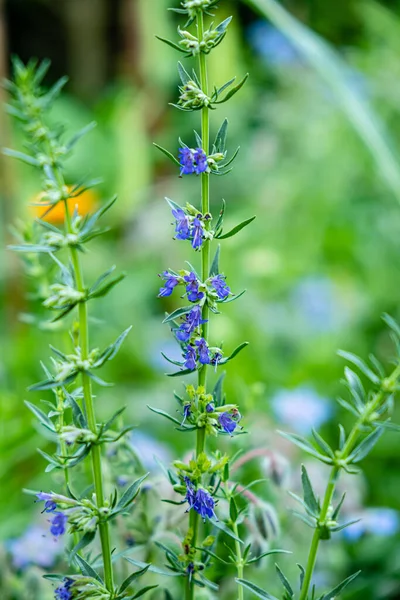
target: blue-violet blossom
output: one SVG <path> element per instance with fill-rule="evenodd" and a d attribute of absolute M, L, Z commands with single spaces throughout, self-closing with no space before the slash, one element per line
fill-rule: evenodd
<path fill-rule="evenodd" d="M 201 319 L 202 314 L 201 307 L 197 305 L 198 306 L 193 307 L 189 313 L 185 315 L 185 320 L 176 331 L 176 336 L 179 341 L 184 342 L 188 342 L 193 332 L 201 325 L 207 321 Z"/>
<path fill-rule="evenodd" d="M 185 240 L 189 238 L 190 234 L 190 225 L 189 218 L 182 209 L 176 209 L 171 211 L 176 220 L 176 226 L 175 231 L 176 235 L 176 239 Z"/>
<path fill-rule="evenodd" d="M 65 577 L 63 584 L 56 589 L 55 592 L 55 598 L 58 600 L 71 600 L 72 598 L 72 593 L 71 589 L 70 589 L 73 584 L 73 580 L 67 577 L 66 579 Z"/>
<path fill-rule="evenodd" d="M 231 291 L 228 285 L 226 284 L 225 279 L 223 275 L 219 274 L 211 279 L 211 284 L 214 288 L 216 292 L 219 299 L 223 300 L 227 298 L 231 292 Z"/>
<path fill-rule="evenodd" d="M 192 371 L 196 369 L 196 363 L 197 355 L 196 350 L 193 346 L 189 345 L 188 345 L 184 356 L 185 360 L 184 364 L 185 368 Z"/>
<path fill-rule="evenodd" d="M 218 416 L 218 420 L 221 427 L 224 431 L 230 435 L 234 432 L 237 426 L 237 423 L 229 412 L 225 412 L 223 413 L 222 413 Z"/>
<path fill-rule="evenodd" d="M 179 160 L 181 167 L 180 176 L 190 174 L 200 174 L 206 172 L 208 167 L 207 156 L 202 148 L 198 148 L 194 150 L 187 147 L 179 148 Z"/>
<path fill-rule="evenodd" d="M 159 297 L 166 297 L 171 295 L 175 287 L 179 284 L 179 280 L 176 276 L 172 275 L 167 271 L 165 271 L 159 276 L 161 277 L 165 280 L 165 284 L 164 287 L 160 288 L 159 295 Z"/>
<path fill-rule="evenodd" d="M 195 341 L 195 343 L 197 347 L 199 356 L 199 362 L 204 365 L 205 364 L 210 364 L 211 360 L 209 349 L 206 341 L 203 337 Z"/>
<path fill-rule="evenodd" d="M 204 293 L 199 291 L 199 282 L 196 277 L 195 273 L 191 272 L 186 277 L 185 275 L 184 280 L 187 284 L 186 289 L 188 300 L 191 302 L 198 302 L 204 297 Z"/>

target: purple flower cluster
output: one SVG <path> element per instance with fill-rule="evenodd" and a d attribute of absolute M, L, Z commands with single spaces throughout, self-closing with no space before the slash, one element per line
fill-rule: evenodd
<path fill-rule="evenodd" d="M 159 297 L 166 297 L 171 295 L 174 289 L 179 283 L 179 278 L 171 274 L 167 271 L 165 271 L 159 276 L 162 277 L 165 281 L 165 282 L 164 286 L 160 288 L 159 295 Z"/>
<path fill-rule="evenodd" d="M 188 344 L 184 357 L 185 361 L 184 365 L 186 369 L 195 370 L 197 365 L 197 360 L 203 365 L 211 363 L 211 354 L 208 347 L 206 340 L 204 338 L 200 338 L 195 341 L 194 345 Z"/>
<path fill-rule="evenodd" d="M 204 229 L 202 221 L 203 216 L 199 213 L 194 219 L 190 219 L 182 208 L 172 210 L 172 213 L 176 221 L 175 226 L 176 239 L 183 240 L 191 239 L 193 249 L 197 250 L 202 247 Z"/>
<path fill-rule="evenodd" d="M 211 284 L 217 294 L 218 298 L 221 300 L 225 300 L 229 296 L 231 292 L 230 287 L 226 284 L 225 277 L 219 274 L 212 278 L 211 279 Z"/>
<path fill-rule="evenodd" d="M 228 412 L 221 413 L 218 417 L 218 421 L 222 429 L 231 436 L 235 430 L 238 424 L 237 421 L 240 416 L 237 410 L 237 414 L 232 414 Z"/>
<path fill-rule="evenodd" d="M 179 161 L 181 166 L 180 175 L 196 174 L 198 175 L 207 171 L 208 166 L 207 157 L 203 149 L 199 148 L 194 149 L 194 150 L 187 147 L 179 148 Z"/>
<path fill-rule="evenodd" d="M 50 531 L 54 537 L 58 537 L 66 533 L 66 526 L 68 518 L 64 513 L 60 511 L 56 511 L 57 505 L 53 498 L 51 494 L 41 492 L 36 495 L 39 501 L 45 501 L 44 512 L 53 514 L 52 518 L 49 521 L 51 525 L 50 527 Z"/>
<path fill-rule="evenodd" d="M 214 499 L 208 491 L 202 488 L 195 490 L 192 482 L 189 477 L 185 476 L 184 480 L 186 487 L 186 492 L 185 499 L 189 505 L 189 510 L 193 508 L 204 520 L 208 517 L 210 519 L 215 516 L 214 508 L 215 504 Z"/>
<path fill-rule="evenodd" d="M 71 588 L 74 582 L 72 579 L 67 577 L 68 578 L 65 578 L 62 585 L 55 589 L 55 596 L 56 600 L 71 600 L 73 596 L 72 597 L 72 593 Z"/>
<path fill-rule="evenodd" d="M 197 305 L 192 308 L 190 312 L 186 314 L 184 320 L 176 331 L 176 336 L 179 341 L 185 343 L 189 341 L 194 331 L 207 321 L 202 319 L 202 311 L 200 306 Z"/>
<path fill-rule="evenodd" d="M 204 293 L 199 290 L 199 282 L 194 272 L 190 272 L 188 275 L 183 278 L 186 283 L 186 291 L 189 302 L 198 302 L 204 298 Z"/>

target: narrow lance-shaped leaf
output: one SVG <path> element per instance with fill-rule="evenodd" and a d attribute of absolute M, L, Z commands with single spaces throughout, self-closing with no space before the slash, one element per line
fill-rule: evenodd
<path fill-rule="evenodd" d="M 304 465 L 302 465 L 302 477 L 301 475 L 304 498 L 304 501 L 310 509 L 312 513 L 316 516 L 319 514 L 320 507 L 316 497 L 313 490 L 312 485 L 310 480 L 306 469 Z"/>
<path fill-rule="evenodd" d="M 263 600 L 276 600 L 278 599 L 274 596 L 265 591 L 248 580 L 238 578 L 234 580 L 240 585 L 246 589 L 250 591 L 257 597 L 262 599 Z"/>
<path fill-rule="evenodd" d="M 256 217 L 254 216 L 248 219 L 247 219 L 239 224 L 233 228 L 228 232 L 224 234 L 220 234 L 216 236 L 218 240 L 219 239 L 226 239 L 235 235 L 252 222 Z"/>
<path fill-rule="evenodd" d="M 135 498 L 139 492 L 142 482 L 148 477 L 148 473 L 138 479 L 129 486 L 120 499 L 117 505 L 117 509 L 122 509 L 127 507 Z"/>
<path fill-rule="evenodd" d="M 326 594 L 322 597 L 322 600 L 335 600 L 336 597 L 362 572 L 360 571 L 359 571 L 354 574 L 348 577 L 331 591 Z"/>

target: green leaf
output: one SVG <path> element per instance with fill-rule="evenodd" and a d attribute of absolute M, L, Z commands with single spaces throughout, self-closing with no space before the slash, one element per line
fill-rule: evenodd
<path fill-rule="evenodd" d="M 343 350 L 339 350 L 338 355 L 350 362 L 359 368 L 362 373 L 373 383 L 377 386 L 380 382 L 380 379 L 367 365 L 361 358 L 354 354 Z"/>
<path fill-rule="evenodd" d="M 214 401 L 217 407 L 218 406 L 222 406 L 224 398 L 223 389 L 223 385 L 224 379 L 226 375 L 226 372 L 223 372 L 218 379 L 215 385 L 212 393 Z"/>
<path fill-rule="evenodd" d="M 133 573 L 124 580 L 119 589 L 118 593 L 120 594 L 126 590 L 130 585 L 130 584 L 138 578 L 145 574 L 149 569 L 151 565 L 149 564 L 145 566 L 145 567 L 138 571 Z"/>
<path fill-rule="evenodd" d="M 255 216 L 252 217 L 248 219 L 247 219 L 236 226 L 228 232 L 224 234 L 220 234 L 215 237 L 218 239 L 225 239 L 231 237 L 235 235 L 239 232 L 256 218 Z"/>
<path fill-rule="evenodd" d="M 236 541 L 237 541 L 243 544 L 243 542 L 239 537 L 235 535 L 231 529 L 224 523 L 220 521 L 218 521 L 212 520 L 212 524 L 216 527 L 222 531 L 227 535 Z"/>
<path fill-rule="evenodd" d="M 178 66 L 177 64 L 179 76 L 183 85 L 186 85 L 188 82 L 192 80 L 192 79 L 186 70 L 181 62 L 178 62 Z"/>
<path fill-rule="evenodd" d="M 40 409 L 34 405 L 27 401 L 24 401 L 25 404 L 32 413 L 36 416 L 39 421 L 49 429 L 54 432 L 56 431 L 56 430 L 53 423 L 49 417 Z"/>
<path fill-rule="evenodd" d="M 385 313 L 384 313 L 382 317 L 384 321 L 393 332 L 395 333 L 396 337 L 400 339 L 400 326 L 389 314 Z"/>
<path fill-rule="evenodd" d="M 275 566 L 278 576 L 281 581 L 282 584 L 291 598 L 295 597 L 294 596 L 294 593 L 292 588 L 288 580 L 281 570 L 277 564 L 275 564 Z"/>
<path fill-rule="evenodd" d="M 220 245 L 218 244 L 214 258 L 212 262 L 209 274 L 210 278 L 219 274 L 219 265 L 220 249 Z"/>
<path fill-rule="evenodd" d="M 97 124 L 94 120 L 77 132 L 70 140 L 66 145 L 66 149 L 70 150 L 75 146 L 78 141 L 95 128 L 96 128 Z"/>
<path fill-rule="evenodd" d="M 230 519 L 234 524 L 237 520 L 238 516 L 238 511 L 236 503 L 234 497 L 232 496 L 230 500 L 229 507 L 229 511 Z"/>
<path fill-rule="evenodd" d="M 214 144 L 216 152 L 225 153 L 226 146 L 226 142 L 228 126 L 228 120 L 226 117 L 217 133 Z"/>
<path fill-rule="evenodd" d="M 163 416 L 176 424 L 181 425 L 181 421 L 170 415 L 166 412 L 160 409 L 154 408 L 148 405 L 146 406 L 153 412 L 162 416 Z"/>
<path fill-rule="evenodd" d="M 183 210 L 183 208 L 175 202 L 169 198 L 167 197 L 165 197 L 165 199 L 169 205 L 172 211 L 173 210 Z"/>
<path fill-rule="evenodd" d="M 174 573 L 170 571 L 163 570 L 159 568 L 152 565 L 148 565 L 147 563 L 141 562 L 131 558 L 127 557 L 125 557 L 125 561 L 126 560 L 130 563 L 138 567 L 143 568 L 146 566 L 149 566 L 149 572 L 165 576 L 175 577 L 177 576 L 181 576 L 181 573 Z"/>
<path fill-rule="evenodd" d="M 325 593 L 321 600 L 334 600 L 361 572 L 362 571 L 359 571 L 354 574 L 350 576 L 347 578 L 331 591 L 326 594 Z"/>
<path fill-rule="evenodd" d="M 244 349 L 250 343 L 246 342 L 244 342 L 238 346 L 232 353 L 229 357 L 223 358 L 220 362 L 219 360 L 219 365 L 225 364 L 229 361 L 236 357 L 236 355 Z"/>
<path fill-rule="evenodd" d="M 96 534 L 96 532 L 88 532 L 83 535 L 83 536 L 75 546 L 74 546 L 69 555 L 69 559 L 71 562 L 75 559 L 79 552 L 89 545 L 94 539 Z"/>
<path fill-rule="evenodd" d="M 140 491 L 140 487 L 143 481 L 148 477 L 149 473 L 148 473 L 143 476 L 139 478 L 129 486 L 122 496 L 118 502 L 117 506 L 117 510 L 125 508 L 133 501 Z"/>
<path fill-rule="evenodd" d="M 304 500 L 313 515 L 318 516 L 320 509 L 319 503 L 314 493 L 311 482 L 308 475 L 307 471 L 304 465 L 302 465 L 302 473 L 301 477 L 303 490 Z"/>
<path fill-rule="evenodd" d="M 192 374 L 196 372 L 196 370 L 184 369 L 181 370 L 173 373 L 167 373 L 167 376 L 170 377 L 178 377 L 187 375 Z"/>
<path fill-rule="evenodd" d="M 264 557 L 275 554 L 292 554 L 292 552 L 280 549 L 273 549 L 263 553 L 258 556 L 246 561 L 246 564 L 252 564 L 257 562 L 264 558 Z"/>
<path fill-rule="evenodd" d="M 193 306 L 187 306 L 189 307 L 184 307 L 176 309 L 175 311 L 171 313 L 164 319 L 162 323 L 167 323 L 175 320 L 190 312 L 192 310 Z"/>
<path fill-rule="evenodd" d="M 331 519 L 332 521 L 336 521 L 340 513 L 340 511 L 341 509 L 346 496 L 346 492 L 344 492 L 336 508 L 332 514 L 332 518 Z"/>
<path fill-rule="evenodd" d="M 306 439 L 296 434 L 292 434 L 281 431 L 278 431 L 279 434 L 289 441 L 293 443 L 306 452 L 311 455 L 323 462 L 327 464 L 332 464 L 332 460 L 330 458 L 323 455 L 317 451 L 313 445 L 309 443 Z"/>
<path fill-rule="evenodd" d="M 167 39 L 156 35 L 155 37 L 160 41 L 175 49 L 184 54 L 188 55 L 192 54 L 186 50 L 181 46 Z"/>
<path fill-rule="evenodd" d="M 78 565 L 83 575 L 94 578 L 95 579 L 103 585 L 103 581 L 99 575 L 96 571 L 81 555 L 77 554 L 76 554 L 74 558 L 75 561 Z"/>
<path fill-rule="evenodd" d="M 40 163 L 37 159 L 22 152 L 7 148 L 3 148 L 2 153 L 7 156 L 17 159 L 31 166 L 39 167 Z"/>
<path fill-rule="evenodd" d="M 248 580 L 236 578 L 235 581 L 240 585 L 246 589 L 252 592 L 254 595 L 263 600 L 278 600 L 278 599 L 249 581 Z"/>
<path fill-rule="evenodd" d="M 142 596 L 149 591 L 158 587 L 158 585 L 152 585 L 141 589 L 135 594 L 126 599 L 127 600 L 134 600 Z"/>
<path fill-rule="evenodd" d="M 167 150 L 161 146 L 155 143 L 153 143 L 153 145 L 166 155 L 168 158 L 178 166 L 181 167 L 179 160 L 171 153 Z"/>
<path fill-rule="evenodd" d="M 58 250 L 56 247 L 42 245 L 36 244 L 27 244 L 23 245 L 10 245 L 6 247 L 12 251 L 24 253 L 52 253 Z"/>
<path fill-rule="evenodd" d="M 220 104 L 225 102 L 232 98 L 243 86 L 247 80 L 249 76 L 248 72 L 241 81 L 235 86 L 229 90 L 223 99 L 219 100 L 216 101 L 215 104 Z"/>
<path fill-rule="evenodd" d="M 370 104 L 349 80 L 348 67 L 337 52 L 323 39 L 292 16 L 282 5 L 275 0 L 246 0 L 247 4 L 258 10 L 263 16 L 267 18 L 290 40 L 301 55 L 330 87 L 343 111 L 371 153 L 377 165 L 377 170 L 382 176 L 397 198 L 400 199 L 400 169 L 393 147 L 393 142 L 386 131 L 380 118 L 372 109 Z"/>
<path fill-rule="evenodd" d="M 103 285 L 97 288 L 96 291 L 89 291 L 89 298 L 98 298 L 103 297 L 108 294 L 108 292 L 124 279 L 126 277 L 126 273 L 121 273 L 113 278 Z"/>
<path fill-rule="evenodd" d="M 383 433 L 384 429 L 380 427 L 371 433 L 355 448 L 348 458 L 348 462 L 356 463 L 360 462 L 364 458 L 365 458 L 375 445 Z"/>
<path fill-rule="evenodd" d="M 318 432 L 313 428 L 312 430 L 312 434 L 316 442 L 324 453 L 332 458 L 336 457 L 335 456 L 333 451 L 331 448 Z"/>

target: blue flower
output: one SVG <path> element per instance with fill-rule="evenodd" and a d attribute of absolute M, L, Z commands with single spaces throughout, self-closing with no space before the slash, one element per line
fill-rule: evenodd
<path fill-rule="evenodd" d="M 199 356 L 199 362 L 202 364 L 210 364 L 211 359 L 209 349 L 206 341 L 203 337 L 195 341 L 195 343 L 197 347 Z"/>
<path fill-rule="evenodd" d="M 185 282 L 187 283 L 186 290 L 189 301 L 193 302 L 197 302 L 204 297 L 204 293 L 199 291 L 199 282 L 194 272 L 190 272 L 190 274 L 184 277 Z"/>
<path fill-rule="evenodd" d="M 171 211 L 176 220 L 176 226 L 175 231 L 176 235 L 176 239 L 185 240 L 189 238 L 190 234 L 190 225 L 188 217 L 182 209 L 176 209 Z"/>
<path fill-rule="evenodd" d="M 192 411 L 191 410 L 191 405 L 192 404 L 188 403 L 184 405 L 183 412 L 183 417 L 182 426 L 186 419 L 190 417 Z"/>
<path fill-rule="evenodd" d="M 12 562 L 15 568 L 23 569 L 30 565 L 37 565 L 44 568 L 48 568 L 54 565 L 57 558 L 63 551 L 64 546 L 61 539 L 56 540 L 48 535 L 48 528 L 41 525 L 32 525 L 19 538 L 10 540 L 6 544 L 12 557 Z"/>
<path fill-rule="evenodd" d="M 195 370 L 197 365 L 196 366 L 196 361 L 197 357 L 196 350 L 193 346 L 189 345 L 188 345 L 184 356 L 185 360 L 184 365 L 185 368 L 191 370 Z"/>
<path fill-rule="evenodd" d="M 176 276 L 172 275 L 167 271 L 165 271 L 159 276 L 161 277 L 165 280 L 165 284 L 164 287 L 160 288 L 159 295 L 159 297 L 166 297 L 171 295 L 175 287 L 179 284 L 179 280 Z"/>
<path fill-rule="evenodd" d="M 187 342 L 196 328 L 208 321 L 201 319 L 202 313 L 201 307 L 197 305 L 187 314 L 185 316 L 185 320 L 176 331 L 176 336 L 179 341 L 183 342 Z"/>
<path fill-rule="evenodd" d="M 226 412 L 219 414 L 218 419 L 219 423 L 222 429 L 231 436 L 232 436 L 232 434 L 235 430 L 237 426 L 237 422 L 234 419 L 230 413 Z"/>
<path fill-rule="evenodd" d="M 216 292 L 219 299 L 223 300 L 227 298 L 231 292 L 230 288 L 229 287 L 226 283 L 225 281 L 225 277 L 223 275 L 219 274 L 211 279 L 211 284 L 214 288 Z"/>
<path fill-rule="evenodd" d="M 215 515 L 214 510 L 215 504 L 214 500 L 208 491 L 202 488 L 201 488 L 196 491 L 195 500 L 193 506 L 194 509 L 205 521 L 206 517 L 211 518 Z"/>
<path fill-rule="evenodd" d="M 192 244 L 193 249 L 197 250 L 198 249 L 202 246 L 203 236 L 203 227 L 202 223 L 198 217 L 197 217 L 193 220 L 192 235 L 193 235 Z"/>
<path fill-rule="evenodd" d="M 185 500 L 188 502 L 189 506 L 189 510 L 194 507 L 196 497 L 196 493 L 193 484 L 189 478 L 190 477 L 184 476 L 184 480 L 186 487 L 187 492 L 186 490 Z"/>
<path fill-rule="evenodd" d="M 179 161 L 181 166 L 180 175 L 191 174 L 195 173 L 194 156 L 193 152 L 189 147 L 184 147 L 179 149 Z"/>
<path fill-rule="evenodd" d="M 206 171 L 208 166 L 207 160 L 207 156 L 202 148 L 197 148 L 195 151 L 194 155 L 195 169 L 196 174 L 198 174 L 202 173 Z"/>
<path fill-rule="evenodd" d="M 51 521 L 50 533 L 51 532 L 53 536 L 58 537 L 66 533 L 66 526 L 68 519 L 64 513 L 60 512 L 55 512 L 54 516 Z"/>
<path fill-rule="evenodd" d="M 180 172 L 180 176 L 190 174 L 200 174 L 205 172 L 208 167 L 207 156 L 202 148 L 198 148 L 194 150 L 187 147 L 179 148 L 179 160 L 181 168 Z"/>
<path fill-rule="evenodd" d="M 223 357 L 223 355 L 221 351 L 218 350 L 214 352 L 214 353 L 211 360 L 211 364 L 215 366 L 217 368 L 219 363 Z"/>
<path fill-rule="evenodd" d="M 312 428 L 318 429 L 324 423 L 329 420 L 333 412 L 331 404 L 326 398 L 319 396 L 315 390 L 307 386 L 300 386 L 291 390 L 285 389 L 279 390 L 274 396 L 272 400 L 272 408 L 275 415 L 279 421 L 291 427 L 297 432 L 303 434 L 308 434 Z"/>
<path fill-rule="evenodd" d="M 214 407 L 213 402 L 212 404 L 211 402 L 206 405 L 206 411 L 207 413 L 211 413 L 214 412 Z"/>
<path fill-rule="evenodd" d="M 55 598 L 58 600 L 71 600 L 73 596 L 72 597 L 72 593 L 71 588 L 73 584 L 73 580 L 68 577 L 64 579 L 62 586 L 59 586 L 55 591 Z"/>

